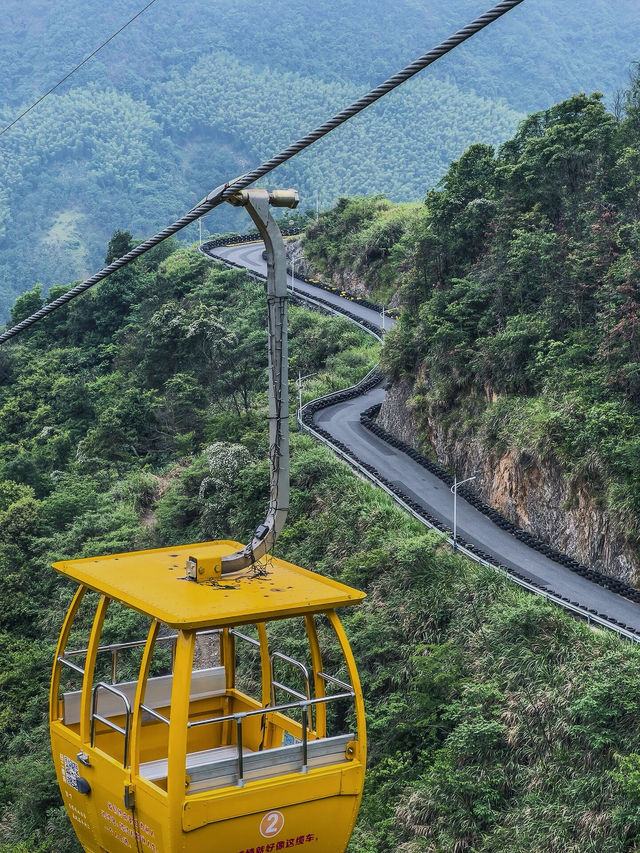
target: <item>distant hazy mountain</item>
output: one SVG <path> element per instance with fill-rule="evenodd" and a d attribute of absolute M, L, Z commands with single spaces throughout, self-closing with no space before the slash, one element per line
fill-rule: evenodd
<path fill-rule="evenodd" d="M 214 186 L 261 161 L 487 8 L 491 0 L 409 0 L 358 2 L 354 0 L 273 0 L 268 4 L 254 0 L 184 0 L 179 4 L 160 0 L 42 104 L 0 138 L 0 309 L 5 310 L 15 296 L 38 280 L 48 285 L 80 277 L 101 264 L 107 240 L 116 228 L 126 228 L 143 238 L 183 212 Z M 630 62 L 639 58 L 640 19 L 636 0 L 527 0 L 516 10 L 325 141 L 273 175 L 272 183 L 297 185 L 304 207 L 326 206 L 343 194 L 384 192 L 394 199 L 420 199 L 471 142 L 478 140 L 496 144 L 511 135 L 521 117 L 578 91 L 603 90 L 610 103 L 626 81 Z M 63 5 L 41 0 L 4 0 L 0 77 L 3 93 L 0 120 L 4 126 L 139 9 L 139 1 L 66 0 Z M 245 214 L 230 209 L 208 215 L 204 233 L 244 226 Z M 184 238 L 194 240 L 198 232 L 193 225 Z"/>

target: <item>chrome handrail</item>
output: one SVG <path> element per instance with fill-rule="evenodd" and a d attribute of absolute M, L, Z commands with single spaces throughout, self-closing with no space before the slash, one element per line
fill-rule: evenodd
<path fill-rule="evenodd" d="M 169 726 L 170 720 L 162 715 L 154 709 L 140 702 L 140 709 L 147 712 L 153 717 Z"/>
<path fill-rule="evenodd" d="M 273 707 L 276 703 L 275 694 L 276 688 L 300 700 L 309 700 L 311 696 L 310 685 L 310 677 L 308 668 L 301 662 L 283 653 L 275 651 L 270 656 L 271 703 Z M 297 668 L 302 672 L 305 685 L 305 695 L 274 679 L 274 661 L 276 658 Z M 309 728 L 313 728 L 313 724 L 311 708 L 307 707 L 308 722 Z"/>
<path fill-rule="evenodd" d="M 137 646 L 144 646 L 147 642 L 147 638 L 139 640 L 98 646 L 97 651 L 98 653 L 106 651 L 120 650 L 128 648 L 133 648 Z M 163 642 L 174 641 L 179 637 L 177 633 L 156 637 L 156 643 Z M 218 628 L 196 631 L 197 637 L 221 633 L 222 629 Z M 66 656 L 74 656 L 88 653 L 88 648 L 78 649 L 64 652 Z"/>
<path fill-rule="evenodd" d="M 242 640 L 256 647 L 260 648 L 260 642 L 256 639 L 249 636 L 241 632 L 236 629 L 230 629 L 229 634 Z"/>
<path fill-rule="evenodd" d="M 257 709 L 250 711 L 239 712 L 198 721 L 191 721 L 187 723 L 187 729 L 205 725 L 235 721 L 237 732 L 237 745 L 238 753 L 237 757 L 238 773 L 237 787 L 242 787 L 244 783 L 243 734 L 242 724 L 246 718 L 256 716 L 263 716 L 267 714 L 298 708 L 302 709 L 302 764 L 300 772 L 304 773 L 308 772 L 308 737 L 307 714 L 310 706 L 346 698 L 354 699 L 355 693 L 351 687 L 348 692 L 310 699 L 306 699 L 299 702 L 289 703 Z"/>
<path fill-rule="evenodd" d="M 131 649 L 147 645 L 147 638 L 139 640 L 98 646 L 97 650 L 97 654 L 106 652 L 110 652 L 112 656 L 112 673 L 111 671 L 112 684 L 117 684 L 117 671 L 118 653 L 123 650 Z M 178 637 L 177 633 L 161 636 L 156 638 L 156 643 L 172 642 L 172 663 L 174 663 L 175 647 L 175 643 Z M 88 652 L 88 648 L 65 651 L 64 658 L 86 655 Z M 221 629 L 217 628 L 197 632 L 197 637 L 217 634 L 221 634 Z M 64 663 L 71 668 L 74 667 L 65 659 L 59 658 L 60 662 Z"/>
<path fill-rule="evenodd" d="M 104 682 L 99 682 L 94 687 L 92 693 L 92 700 L 90 720 L 90 744 L 93 748 L 95 739 L 95 721 L 98 720 L 108 727 L 124 736 L 124 744 L 123 767 L 127 767 L 127 758 L 129 738 L 131 714 L 131 706 L 128 698 L 123 692 Z M 101 689 L 109 692 L 123 700 L 125 707 L 125 727 L 124 729 L 106 718 L 98 714 L 96 710 L 97 700 L 98 694 Z"/>
<path fill-rule="evenodd" d="M 139 640 L 124 642 L 98 646 L 97 653 L 118 651 L 146 645 L 147 638 Z M 65 652 L 69 656 L 74 656 L 87 654 L 88 648 L 82 648 Z M 156 638 L 158 642 L 165 642 L 177 639 L 177 633 Z"/>
<path fill-rule="evenodd" d="M 327 696 L 307 699 L 298 702 L 286 703 L 274 706 L 263 707 L 249 711 L 237 712 L 218 717 L 214 717 L 201 720 L 189 721 L 186 726 L 189 728 L 221 722 L 227 722 L 240 717 L 246 718 L 247 717 L 264 715 L 302 707 L 303 706 L 320 704 L 340 699 L 351 698 L 355 697 L 355 692 L 351 689 L 347 692 Z"/>
<path fill-rule="evenodd" d="M 84 668 L 66 659 L 63 655 L 59 655 L 57 659 L 58 662 L 66 666 L 75 672 L 79 674 L 84 675 L 85 671 Z"/>
<path fill-rule="evenodd" d="M 322 678 L 326 682 L 331 683 L 350 691 L 353 691 L 353 687 L 349 684 L 323 672 L 318 672 L 318 677 Z"/>

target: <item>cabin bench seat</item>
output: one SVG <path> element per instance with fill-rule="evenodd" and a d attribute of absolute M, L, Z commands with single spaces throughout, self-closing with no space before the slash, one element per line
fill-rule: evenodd
<path fill-rule="evenodd" d="M 186 754 L 186 772 L 190 779 L 189 793 L 229 786 L 238 783 L 238 750 L 235 746 L 221 747 Z M 301 771 L 303 756 L 302 743 L 295 743 L 256 752 L 243 747 L 243 778 L 244 782 Z M 315 768 L 346 761 L 346 746 L 355 739 L 353 733 L 308 741 L 307 748 L 308 768 Z M 167 777 L 167 758 L 139 764 L 139 775 L 155 783 Z"/>

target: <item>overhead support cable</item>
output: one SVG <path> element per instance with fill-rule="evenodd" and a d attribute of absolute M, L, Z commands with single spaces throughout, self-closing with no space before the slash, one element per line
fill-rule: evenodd
<path fill-rule="evenodd" d="M 156 2 L 156 0 L 151 0 L 122 26 L 89 54 L 68 73 L 26 109 L 0 131 L 0 137 L 43 101 L 89 61 L 101 50 L 115 38 L 134 21 Z"/>
<path fill-rule="evenodd" d="M 151 249 L 224 202 L 313 144 L 445 55 L 523 2 L 525 0 L 503 0 L 492 8 L 461 29 L 330 119 L 253 170 L 221 185 L 213 190 L 198 204 L 182 217 L 104 268 L 41 309 L 0 335 L 0 344 L 20 333 L 121 268 L 126 266 Z"/>

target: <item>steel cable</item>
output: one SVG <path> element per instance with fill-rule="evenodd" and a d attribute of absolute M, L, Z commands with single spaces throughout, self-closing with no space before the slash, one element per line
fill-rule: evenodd
<path fill-rule="evenodd" d="M 16 124 L 71 77 L 74 74 L 87 63 L 100 51 L 113 40 L 157 1 L 151 0 L 130 19 L 89 54 L 68 73 L 7 125 L 0 132 L 0 137 Z"/>
<path fill-rule="evenodd" d="M 209 195 L 182 217 L 61 296 L 0 335 L 0 345 L 64 305 L 116 271 L 127 265 L 154 247 L 224 202 L 233 195 L 266 175 L 282 164 L 310 146 L 442 57 L 521 3 L 525 0 L 503 0 L 451 36 L 324 123 L 253 170 L 214 189 Z"/>

